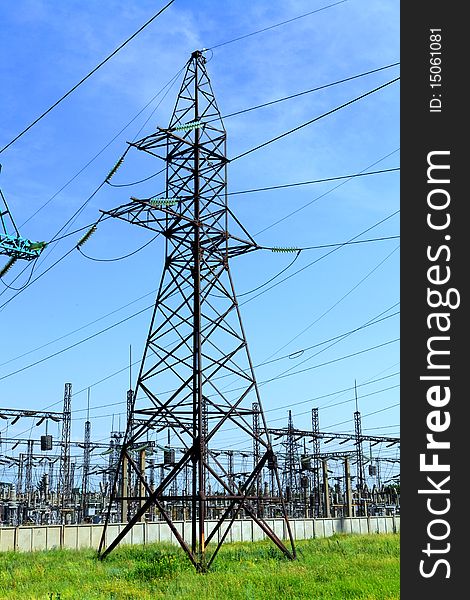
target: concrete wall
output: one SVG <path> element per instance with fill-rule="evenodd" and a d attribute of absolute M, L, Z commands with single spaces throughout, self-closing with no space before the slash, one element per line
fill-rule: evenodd
<path fill-rule="evenodd" d="M 103 529 L 102 525 L 47 525 L 39 526 L 0 527 L 0 551 L 30 551 L 63 548 L 73 549 L 88 548 L 98 548 Z M 400 516 L 370 517 L 299 519 L 290 519 L 292 534 L 296 540 L 330 536 L 336 533 L 358 534 L 395 533 L 400 530 Z M 137 523 L 120 543 L 125 544 L 143 544 L 155 542 L 163 542 L 178 543 L 174 535 L 167 524 L 162 521 L 152 523 Z M 267 537 L 253 520 L 235 520 L 226 538 L 226 542 L 263 540 Z M 265 519 L 267 523 L 279 538 L 288 539 L 287 525 L 282 519 Z M 107 527 L 106 538 L 106 545 L 109 545 L 119 532 L 124 528 L 124 524 L 112 524 Z M 176 522 L 175 526 L 185 540 L 190 540 L 191 524 L 187 522 Z M 214 537 L 218 541 L 225 531 L 223 525 Z M 208 536 L 216 523 L 208 521 L 207 526 Z"/>

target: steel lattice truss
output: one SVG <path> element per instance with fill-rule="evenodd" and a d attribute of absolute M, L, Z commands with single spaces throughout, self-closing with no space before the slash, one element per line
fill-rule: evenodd
<path fill-rule="evenodd" d="M 203 54 L 197 51 L 191 56 L 169 126 L 131 145 L 166 161 L 166 189 L 163 195 L 133 200 L 106 214 L 163 234 L 166 241 L 165 263 L 132 403 L 132 413 L 123 445 L 100 548 L 103 558 L 153 506 L 167 523 L 197 569 L 204 570 L 210 566 L 236 518 L 243 515 L 251 517 L 272 541 L 291 559 L 296 555 L 279 479 L 276 458 L 272 450 L 229 267 L 229 258 L 258 249 L 257 245 L 228 208 L 226 194 L 226 134 L 206 70 Z M 144 477 L 142 457 L 136 458 L 136 451 L 148 437 L 149 430 L 170 432 L 184 452 L 180 460 L 170 460 L 159 484 L 152 488 Z M 223 445 L 228 438 L 247 443 L 246 447 L 256 448 L 251 473 L 238 483 L 213 448 Z M 277 515 L 284 517 L 291 548 L 287 548 L 263 518 L 263 503 L 277 504 Z M 105 549 L 106 530 L 113 502 L 120 503 L 123 521 L 129 521 L 116 540 Z M 175 525 L 171 509 L 176 506 L 183 506 L 191 524 L 190 533 L 183 537 Z M 269 469 L 276 490 L 268 498 L 258 495 L 260 475 L 264 468 Z"/>

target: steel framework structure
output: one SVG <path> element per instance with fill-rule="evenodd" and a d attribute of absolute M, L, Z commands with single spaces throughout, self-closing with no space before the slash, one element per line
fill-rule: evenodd
<path fill-rule="evenodd" d="M 228 208 L 226 188 L 226 134 L 207 73 L 203 53 L 196 50 L 190 57 L 169 126 L 131 145 L 166 161 L 166 185 L 163 194 L 142 199 L 131 198 L 131 202 L 105 213 L 159 233 L 165 238 L 166 251 L 164 268 L 132 401 L 132 414 L 123 443 L 99 550 L 100 557 L 105 557 L 148 512 L 155 509 L 165 521 L 197 570 L 204 571 L 210 567 L 236 518 L 243 515 L 250 516 L 286 556 L 295 559 L 295 548 L 274 455 L 264 415 L 229 267 L 230 258 L 258 249 L 256 243 Z M 185 451 L 178 461 L 169 452 L 164 474 L 156 488 L 150 487 L 135 455 L 150 430 L 167 433 Z M 235 434 L 248 448 L 256 448 L 251 473 L 237 482 L 212 448 Z M 277 505 L 277 513 L 285 519 L 290 550 L 263 518 L 262 502 Z M 128 524 L 111 544 L 105 548 L 106 532 L 113 503 L 122 507 L 121 519 Z M 256 495 L 263 468 L 270 470 L 275 487 L 269 498 Z M 184 537 L 175 525 L 173 514 L 179 506 L 191 522 Z M 139 480 L 141 495 L 132 495 L 126 481 Z M 225 392 L 227 382 L 238 391 Z"/>
<path fill-rule="evenodd" d="M 16 260 L 21 259 L 29 261 L 39 257 L 46 244 L 45 242 L 34 242 L 28 239 L 21 237 L 2 191 L 0 189 L 0 255 L 5 255 L 11 258 L 8 264 L 2 270 L 2 276 Z"/>
<path fill-rule="evenodd" d="M 72 383 L 65 383 L 64 389 L 63 410 L 62 430 L 61 453 L 57 491 L 62 497 L 64 507 L 66 503 L 70 499 L 72 488 L 71 468 L 70 449 L 71 425 L 71 409 L 72 387 Z"/>

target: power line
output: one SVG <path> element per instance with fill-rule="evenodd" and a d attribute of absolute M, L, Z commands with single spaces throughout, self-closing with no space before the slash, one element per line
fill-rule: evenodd
<path fill-rule="evenodd" d="M 304 247 L 296 248 L 284 248 L 259 246 L 259 249 L 268 250 L 281 253 L 288 252 L 290 253 L 295 252 L 296 254 L 293 260 L 285 267 L 273 276 L 263 283 L 245 292 L 237 294 L 237 298 L 243 297 L 251 294 L 263 288 L 271 283 L 284 273 L 290 269 L 299 257 L 302 251 L 314 250 L 328 248 L 339 248 L 347 245 L 351 245 L 381 241 L 385 241 L 401 237 L 397 235 L 395 236 L 385 236 L 377 238 L 373 238 L 364 240 L 350 241 L 345 242 Z M 221 295 L 211 294 L 211 296 L 218 297 L 222 297 Z"/>
<path fill-rule="evenodd" d="M 362 415 L 362 417 L 365 417 L 380 413 L 391 409 L 396 407 L 400 405 L 401 404 L 397 403 L 387 407 Z M 349 421 L 345 421 L 337 423 L 336 423 L 325 428 L 326 429 L 330 429 L 328 428 L 334 427 L 347 423 L 351 422 L 348 420 Z"/>
<path fill-rule="evenodd" d="M 157 290 L 155 289 L 151 291 L 106 314 L 91 321 L 80 327 L 44 344 L 6 361 L 0 364 L 0 367 L 15 361 L 55 343 L 88 327 L 134 304 L 150 295 L 154 295 Z"/>
<path fill-rule="evenodd" d="M 400 167 L 394 167 L 396 168 L 384 169 L 375 171 L 363 172 L 352 174 L 307 181 L 284 184 L 277 184 L 279 185 L 244 190 L 226 193 L 228 196 L 245 194 L 278 189 L 300 186 L 327 182 L 345 179 L 351 179 L 364 176 L 381 174 L 399 171 Z"/>
<path fill-rule="evenodd" d="M 0 154 L 3 152 L 14 143 L 35 125 L 55 108 L 65 99 L 71 94 L 100 68 L 113 57 L 133 39 L 139 34 L 170 6 L 176 0 L 171 0 L 167 4 L 154 15 L 151 18 L 109 55 L 102 61 L 67 92 L 16 136 L 0 150 Z"/>
<path fill-rule="evenodd" d="M 19 288 L 14 287 L 9 284 L 6 283 L 3 279 L 3 277 L 0 277 L 0 280 L 5 287 L 6 288 L 15 291 L 20 292 L 23 288 L 27 286 L 31 280 L 38 262 L 38 258 L 37 256 L 30 264 L 25 266 L 25 268 L 20 274 L 20 275 L 30 266 L 32 267 L 30 273 L 26 282 Z M 15 279 L 12 281 L 16 281 L 16 277 Z"/>
<path fill-rule="evenodd" d="M 389 85 L 400 78 L 396 78 L 396 79 L 357 98 L 333 110 L 302 125 L 264 143 L 232 159 L 234 160 L 266 145 L 313 122 L 343 107 L 380 89 L 386 85 Z M 105 179 L 86 201 L 81 206 L 55 235 L 49 243 L 51 243 L 58 235 L 62 231 L 77 218 L 84 208 L 91 200 L 106 182 Z M 35 281 L 37 280 L 37 278 L 32 281 L 30 281 L 2 306 L 0 308 L 1 309 L 10 301 Z M 129 148 L 127 148 L 120 160 L 122 160 Z"/>
<path fill-rule="evenodd" d="M 332 392 L 323 395 L 292 403 L 290 403 L 286 406 L 267 409 L 264 412 L 274 412 L 295 406 L 313 402 L 335 395 L 354 390 L 354 386 Z M 118 402 L 109 403 L 92 407 L 92 411 L 103 408 L 107 408 L 124 404 L 127 400 L 123 400 Z M 396 372 L 388 376 L 369 381 L 363 384 L 358 385 L 355 387 L 361 387 L 375 383 L 400 374 Z M 365 394 L 360 397 L 365 397 L 395 388 L 396 386 L 393 386 L 374 391 L 370 394 Z M 354 397 L 345 401 L 342 401 L 337 404 L 331 405 L 331 407 L 350 402 L 354 400 Z M 86 408 L 81 409 L 76 409 L 71 412 L 74 413 L 86 412 Z"/>
<path fill-rule="evenodd" d="M 153 308 L 153 304 L 111 325 L 106 328 L 87 337 L 75 343 L 52 354 L 26 366 L 1 377 L 0 380 L 3 380 L 17 374 L 29 369 L 48 360 L 82 344 L 83 343 L 92 339 L 103 333 L 108 331 L 121 324 Z"/>
<path fill-rule="evenodd" d="M 283 375 L 291 371 L 296 368 L 300 365 L 311 360 L 320 354 L 324 352 L 351 335 L 357 331 L 357 330 L 348 333 L 342 336 L 338 339 L 332 341 L 328 346 L 308 357 L 299 363 L 282 372 L 280 375 Z M 370 324 L 376 324 L 386 319 L 381 319 Z M 363 329 L 368 325 L 366 324 L 365 326 L 358 329 L 358 330 Z M 270 358 L 274 355 L 272 355 L 268 358 Z"/>
<path fill-rule="evenodd" d="M 16 294 L 11 297 L 0 306 L 0 310 L 1 310 L 20 294 L 20 293 L 26 289 L 58 264 L 75 250 L 75 246 L 63 255 L 51 265 L 44 271 L 39 274 L 31 281 L 17 292 Z"/>
<path fill-rule="evenodd" d="M 350 179 L 345 180 L 320 195 L 314 198 L 305 204 L 287 214 L 276 221 L 272 223 L 256 233 L 256 236 L 261 234 L 289 218 L 295 214 L 306 208 L 350 181 Z M 398 152 L 399 147 L 391 152 L 366 167 L 365 167 L 364 171 L 378 164 Z"/>
<path fill-rule="evenodd" d="M 73 247 L 63 255 L 54 263 L 44 271 L 43 271 L 32 280 L 29 280 L 27 284 L 17 291 L 17 293 L 12 296 L 0 306 L 0 311 L 21 293 L 59 263 L 76 249 Z M 48 244 L 49 245 L 56 240 L 57 235 L 73 223 L 86 206 L 104 185 L 106 181 L 105 179 L 82 204 L 68 220 L 58 231 Z M 47 254 L 43 257 L 43 261 L 52 252 L 53 248 L 51 248 Z M 96 225 L 103 217 L 103 216 L 94 224 Z M 128 151 L 128 148 L 124 154 Z"/>
<path fill-rule="evenodd" d="M 123 187 L 128 187 L 142 183 L 147 181 L 157 176 L 162 173 L 166 170 L 166 166 L 164 168 L 149 176 L 140 180 L 128 183 L 122 184 L 116 184 L 112 183 L 109 181 L 107 182 L 110 186 L 118 188 Z"/>
<path fill-rule="evenodd" d="M 258 297 L 263 294 L 284 282 L 294 276 L 310 267 L 322 260 L 326 258 L 331 254 L 337 251 L 343 247 L 346 243 L 342 244 L 342 245 L 335 247 L 331 250 L 292 273 L 281 280 L 276 282 L 268 288 L 249 298 L 240 304 L 240 306 L 252 301 Z M 377 222 L 373 225 L 350 239 L 348 242 L 352 241 L 396 215 L 401 211 L 398 210 L 383 219 Z"/>
<path fill-rule="evenodd" d="M 341 339 L 365 328 L 369 327 L 394 316 L 399 313 L 395 313 L 381 319 L 377 317 L 393 309 L 396 304 L 383 311 L 378 316 L 374 317 L 364 324 L 354 329 L 340 334 L 332 338 L 327 339 L 305 348 L 297 350 L 285 355 L 272 360 L 267 360 L 253 366 L 256 368 L 286 359 L 292 359 L 296 353 L 300 355 L 309 350 L 326 344 L 332 341 Z M 150 309 L 154 305 L 150 305 L 144 309 L 135 313 L 120 321 L 83 339 L 72 345 L 60 351 L 50 355 L 17 371 L 7 374 L 4 378 L 8 377 L 22 371 L 30 368 L 53 357 L 79 345 L 89 340 L 94 338 L 111 329 Z M 75 396 L 98 384 L 111 378 L 121 373 L 129 368 L 129 365 L 126 366 L 96 382 L 92 383 L 81 390 L 72 394 Z M 71 334 L 66 335 L 30 352 L 29 353 L 55 342 Z M 61 403 L 61 400 L 46 407 L 45 410 L 49 409 Z M 141 363 L 140 359 L 131 364 L 134 366 Z M 175 390 L 167 390 L 166 392 L 162 392 L 162 394 L 173 392 Z M 89 325 L 89 324 L 72 332 L 72 334 Z M 215 379 L 222 379 L 228 375 L 216 377 Z M 142 296 L 139 300 L 146 296 Z M 114 313 L 109 313 L 107 316 Z M 9 362 L 16 359 L 11 359 Z"/>
<path fill-rule="evenodd" d="M 346 298 L 356 289 L 378 269 L 389 258 L 398 250 L 396 248 L 383 259 L 372 269 L 357 283 L 351 288 L 340 298 L 331 306 L 315 319 L 300 332 L 291 339 L 272 354 L 268 358 L 274 356 L 297 339 L 317 323 L 340 303 Z"/>
<path fill-rule="evenodd" d="M 322 11 L 333 7 L 343 3 L 348 0 L 342 0 L 340 1 L 320 8 L 297 16 L 295 17 L 281 22 L 238 37 L 232 39 L 212 46 L 203 50 L 212 50 L 232 43 L 264 32 L 281 26 L 286 24 L 303 18 Z"/>
<path fill-rule="evenodd" d="M 145 248 L 151 244 L 157 238 L 159 234 L 157 234 L 143 245 L 131 252 L 125 255 L 119 257 L 111 258 L 98 258 L 87 256 L 77 244 L 76 248 L 86 259 L 98 262 L 114 262 L 122 260 L 130 257 L 138 253 Z"/>
<path fill-rule="evenodd" d="M 400 79 L 400 77 L 398 77 L 385 83 L 345 103 L 294 128 L 250 149 L 230 159 L 230 163 L 268 145 L 315 122 L 340 110 L 384 88 L 394 83 Z"/>
<path fill-rule="evenodd" d="M 328 88 L 352 80 L 393 67 L 397 66 L 401 63 L 397 62 L 352 76 L 313 88 L 290 95 L 258 105 L 244 109 L 222 116 L 222 120 L 249 112 L 291 99 Z M 212 120 L 207 122 L 214 122 Z"/>
<path fill-rule="evenodd" d="M 151 114 L 134 138 L 135 139 L 158 107 L 163 99 L 178 76 L 184 68 L 184 66 L 147 104 L 122 130 L 99 152 L 73 177 L 55 194 L 32 215 L 31 215 L 25 223 L 32 218 L 50 202 L 62 191 L 102 153 L 141 113 L 162 91 L 168 87 L 167 91 L 160 102 Z M 49 245 L 84 229 L 88 227 L 80 228 L 74 232 L 57 237 L 64 229 L 67 231 L 67 226 L 73 223 L 86 206 L 104 185 L 105 183 L 109 183 L 109 175 L 83 203 L 79 208 L 59 230 L 48 243 Z M 8 300 L 5 304 L 0 307 L 0 310 L 20 293 L 36 280 L 31 281 L 31 274 L 26 284 L 21 288 L 16 289 L 18 293 Z M 119 160 L 122 162 L 130 147 L 128 147 Z M 110 217 L 102 215 L 99 220 L 104 220 Z M 49 255 L 52 249 L 43 257 L 43 261 Z M 27 266 L 17 276 L 14 281 L 22 274 Z"/>
<path fill-rule="evenodd" d="M 398 383 L 397 385 L 391 386 L 374 391 L 367 394 L 364 394 L 360 397 L 365 398 L 379 394 L 400 387 Z M 355 401 L 355 396 L 346 400 L 337 403 L 333 405 L 328 406 L 328 408 L 335 407 Z M 301 403 L 295 403 L 273 409 L 269 409 L 265 412 L 271 412 L 281 410 L 285 410 L 290 407 Z M 307 411 L 293 414 L 293 417 L 301 416 L 305 414 L 309 414 L 310 410 Z M 279 421 L 285 419 L 285 416 L 272 419 L 270 422 L 274 422 Z M 327 429 L 345 423 L 351 422 L 349 420 L 324 428 Z M 304 403 L 311 402 L 312 400 L 302 401 Z M 319 408 L 325 408 L 320 406 Z M 374 414 L 373 412 L 368 414 Z M 362 416 L 368 416 L 367 414 Z"/>
<path fill-rule="evenodd" d="M 324 244 L 311 246 L 301 247 L 297 248 L 297 247 L 290 248 L 261 246 L 258 248 L 265 250 L 270 250 L 276 252 L 298 252 L 334 247 L 340 247 L 348 245 L 355 245 L 364 243 L 368 243 L 380 241 L 385 241 L 399 238 L 399 235 L 395 235 L 393 236 L 384 236 L 362 240 L 349 241 L 337 243 Z"/>
<path fill-rule="evenodd" d="M 153 97 L 144 107 L 140 109 L 130 121 L 103 147 L 74 175 L 50 198 L 22 223 L 21 228 L 32 219 L 61 193 L 65 189 L 82 173 L 128 128 L 150 105 L 167 87 L 167 91 L 159 102 L 143 125 L 139 130 L 134 138 L 135 139 L 159 106 L 171 88 L 172 85 L 184 68 L 183 67 L 158 92 Z"/>

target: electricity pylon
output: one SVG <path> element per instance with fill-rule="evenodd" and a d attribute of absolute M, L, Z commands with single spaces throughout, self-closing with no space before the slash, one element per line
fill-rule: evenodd
<path fill-rule="evenodd" d="M 0 277 L 6 273 L 16 260 L 21 259 L 30 261 L 38 257 L 47 244 L 44 242 L 34 242 L 26 238 L 21 237 L 2 191 L 0 189 L 0 254 L 8 256 L 10 260 L 6 264 L 1 270 Z"/>
<path fill-rule="evenodd" d="M 295 558 L 295 547 L 280 484 L 276 458 L 272 449 L 229 267 L 229 259 L 257 249 L 255 242 L 228 208 L 226 192 L 226 134 L 206 70 L 203 52 L 197 51 L 191 55 L 169 126 L 133 144 L 138 149 L 163 159 L 166 163 L 166 189 L 162 195 L 142 199 L 132 198 L 131 202 L 105 213 L 159 233 L 165 238 L 166 250 L 163 272 L 132 402 L 132 418 L 123 443 L 99 550 L 100 557 L 105 557 L 152 508 L 167 524 L 197 570 L 204 571 L 209 568 L 238 516 L 249 516 L 286 556 Z M 142 460 L 134 458 L 151 430 L 166 433 L 183 451 L 177 456 L 168 451 L 165 457 L 160 484 L 153 488 L 146 481 Z M 255 456 L 251 472 L 237 481 L 222 463 L 216 449 L 227 445 L 229 439 L 250 449 L 255 441 L 261 450 Z M 121 520 L 128 523 L 105 549 L 106 532 L 112 509 L 120 506 Z M 261 503 L 270 507 L 271 513 L 284 519 L 283 531 L 290 544 L 290 550 L 264 519 Z M 257 482 L 264 469 L 271 471 L 277 490 L 262 499 L 256 494 Z M 183 532 L 174 523 L 178 511 L 191 523 Z M 127 483 L 137 477 L 140 495 L 131 495 Z M 253 428 L 253 403 L 257 404 L 258 426 Z"/>

